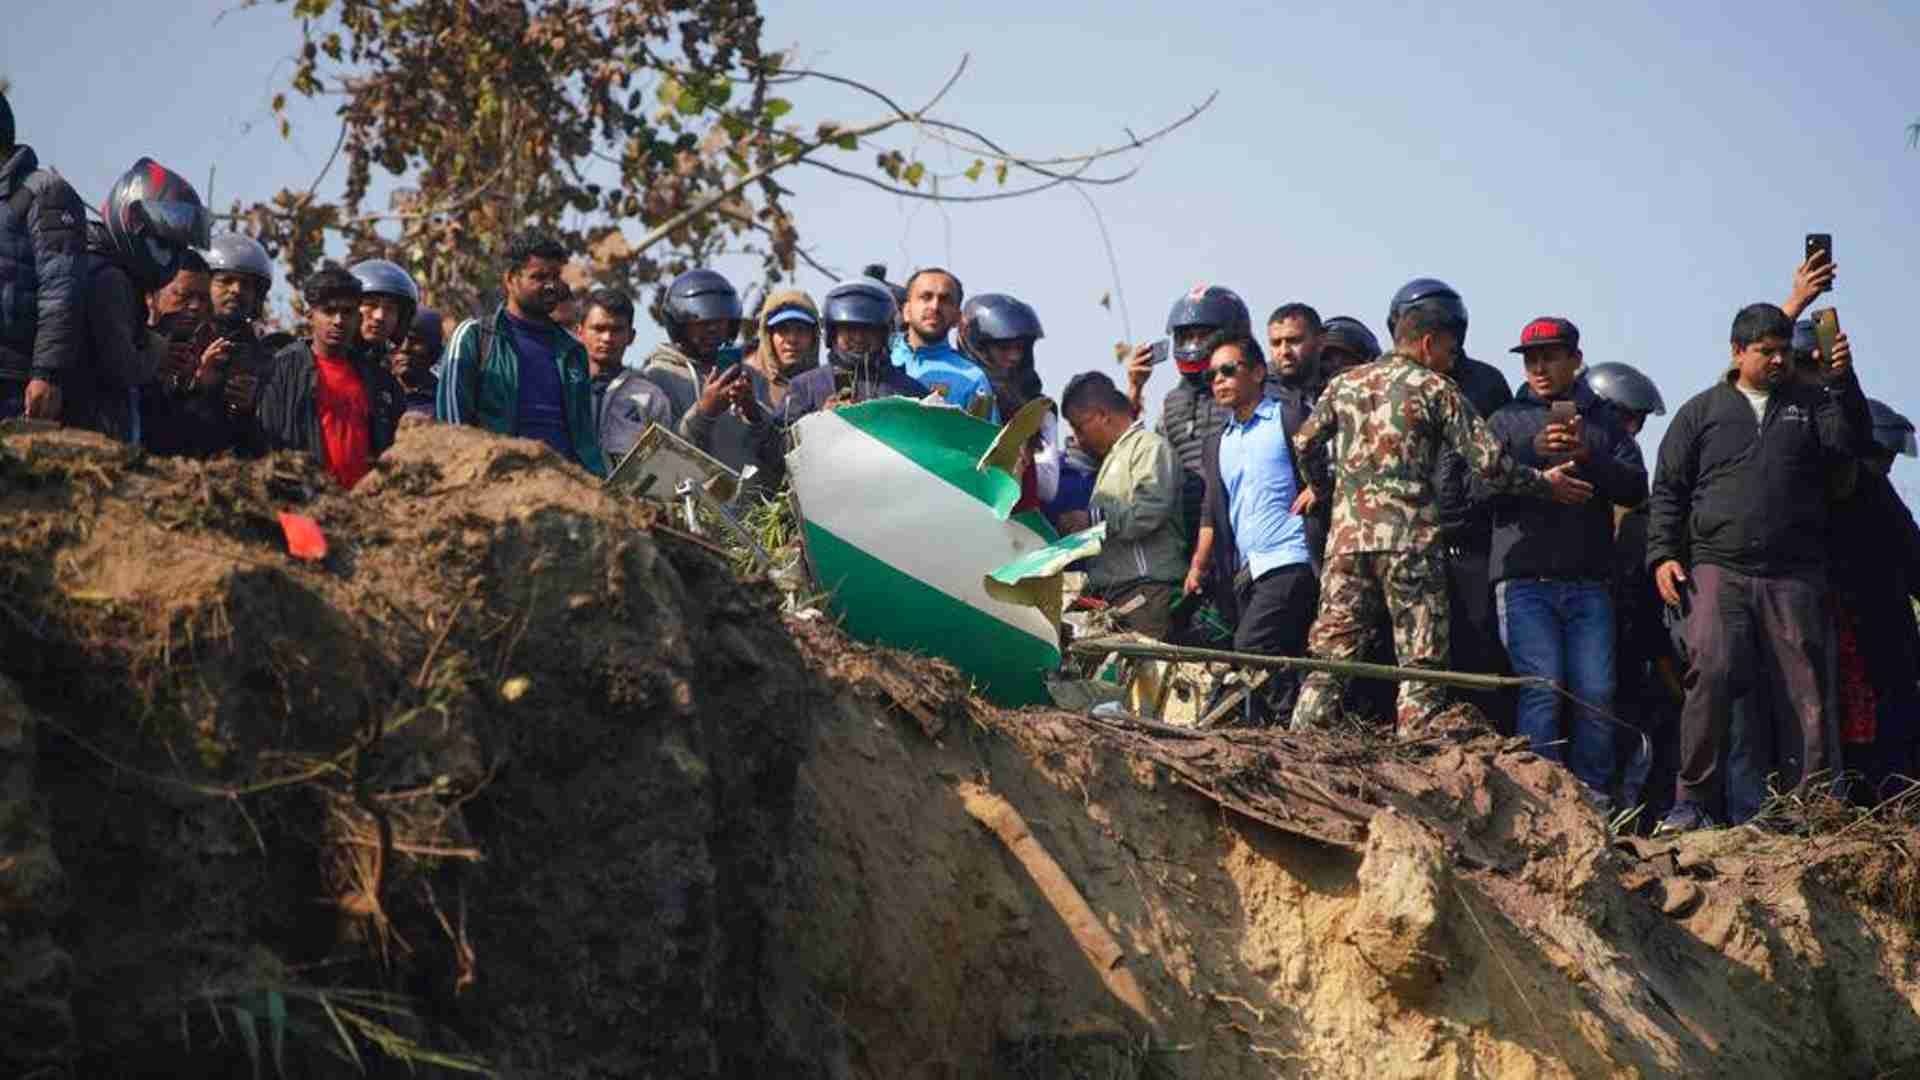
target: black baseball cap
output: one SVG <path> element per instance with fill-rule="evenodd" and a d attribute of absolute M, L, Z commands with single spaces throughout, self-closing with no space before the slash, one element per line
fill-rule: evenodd
<path fill-rule="evenodd" d="M 1523 353 L 1532 349 L 1556 346 L 1564 346 L 1570 349 L 1577 349 L 1579 342 L 1579 330 L 1570 320 L 1560 317 L 1540 317 L 1532 320 L 1523 328 L 1520 343 L 1509 351 L 1515 353 Z"/>

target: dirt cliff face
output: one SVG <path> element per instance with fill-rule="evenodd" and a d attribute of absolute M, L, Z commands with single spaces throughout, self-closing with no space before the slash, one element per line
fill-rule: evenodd
<path fill-rule="evenodd" d="M 82 434 L 0 435 L 0 942 L 0 1074 L 376 1076 L 458 1064 L 507 1076 L 1162 1077 L 1569 1075 L 1884 1075 L 1915 1066 L 1920 1027 L 1911 831 L 1873 821 L 1815 841 L 1737 830 L 1658 845 L 1613 840 L 1559 768 L 1471 731 L 1369 745 L 1270 733 L 1200 735 L 983 706 L 944 665 L 856 645 L 819 619 L 781 618 L 768 586 L 734 581 L 723 558 L 593 487 L 535 445 L 442 427 L 412 427 L 350 497 L 298 459 L 202 464 L 149 461 Z M 1024 865 L 966 811 L 962 790 L 1004 798 L 1110 936 L 1148 1005 L 1145 1016 L 1121 1001 Z M 318 563 L 290 559 L 275 515 L 291 508 L 319 522 L 331 549 Z"/>

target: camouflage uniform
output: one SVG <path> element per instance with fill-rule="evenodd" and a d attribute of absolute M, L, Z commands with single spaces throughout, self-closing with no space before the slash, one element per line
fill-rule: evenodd
<path fill-rule="evenodd" d="M 1447 585 L 1433 481 L 1437 457 L 1452 448 L 1495 490 L 1550 498 L 1550 488 L 1543 474 L 1508 457 L 1452 381 L 1399 353 L 1390 353 L 1381 360 L 1344 371 L 1328 384 L 1311 416 L 1292 438 L 1297 453 L 1306 456 L 1332 440 L 1336 484 L 1319 613 L 1307 642 L 1311 656 L 1337 660 L 1360 660 L 1367 632 L 1383 603 L 1390 619 L 1400 665 L 1442 669 L 1449 647 Z M 1297 727 L 1325 726 L 1341 699 L 1345 677 L 1316 672 L 1307 678 L 1294 714 Z M 1400 685 L 1397 711 L 1400 730 L 1417 730 L 1443 705 L 1445 695 L 1436 684 L 1405 682 Z"/>

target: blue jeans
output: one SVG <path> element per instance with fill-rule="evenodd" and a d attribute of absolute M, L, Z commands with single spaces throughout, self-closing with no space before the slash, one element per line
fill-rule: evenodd
<path fill-rule="evenodd" d="M 1550 679 L 1593 708 L 1611 714 L 1614 691 L 1614 646 L 1613 603 L 1610 588 L 1601 582 L 1553 579 L 1508 579 L 1495 587 L 1500 629 L 1515 674 Z M 1528 736 L 1536 753 L 1547 759 L 1567 763 L 1577 778 L 1595 790 L 1607 793 L 1614 765 L 1613 725 L 1589 709 L 1569 704 L 1571 754 L 1567 753 L 1559 719 L 1561 698 L 1552 688 L 1526 688 L 1517 694 L 1516 733 Z"/>

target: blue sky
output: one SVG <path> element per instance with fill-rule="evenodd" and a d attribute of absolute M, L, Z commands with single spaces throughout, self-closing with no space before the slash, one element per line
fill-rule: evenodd
<path fill-rule="evenodd" d="M 1169 303 L 1197 281 L 1222 282 L 1243 293 L 1257 315 L 1295 298 L 1362 319 L 1382 335 L 1386 300 L 1410 276 L 1442 276 L 1462 291 L 1474 316 L 1468 351 L 1520 377 L 1507 348 L 1530 316 L 1561 313 L 1580 324 L 1588 361 L 1627 360 L 1656 377 L 1672 410 L 1723 369 L 1730 316 L 1745 302 L 1783 299 L 1807 231 L 1833 232 L 1842 281 L 1833 295 L 1869 393 L 1920 418 L 1920 385 L 1900 323 L 1920 278 L 1913 214 L 1920 161 L 1904 130 L 1920 113 L 1920 9 L 1910 5 L 1547 3 L 1422 6 L 1368 3 L 1243 5 L 976 3 L 908 6 L 845 1 L 767 4 L 767 42 L 916 102 L 934 91 L 965 52 L 973 62 L 941 111 L 1019 149 L 1045 154 L 1089 148 L 1169 120 L 1217 88 L 1220 100 L 1206 116 L 1146 154 L 1136 180 L 1093 192 L 1114 244 L 1134 340 L 1158 335 Z M 137 155 L 152 154 L 202 184 L 211 166 L 217 202 L 311 181 L 335 131 L 323 108 L 301 108 L 293 142 L 280 140 L 265 103 L 289 70 L 297 29 L 281 4 L 233 12 L 216 3 L 175 5 L 33 4 L 11 14 L 0 52 L 22 136 L 93 201 Z M 1009 291 L 1036 305 L 1049 332 L 1038 353 L 1049 387 L 1088 367 L 1114 371 L 1111 347 L 1124 333 L 1120 311 L 1097 304 L 1116 285 L 1087 203 L 1069 190 L 991 205 L 932 207 L 809 171 L 787 175 L 804 239 L 826 263 L 853 273 L 865 262 L 953 265 L 971 291 Z M 795 93 L 799 117 L 867 118 L 872 110 L 846 91 Z M 808 271 L 800 280 L 817 294 L 828 282 Z"/>

